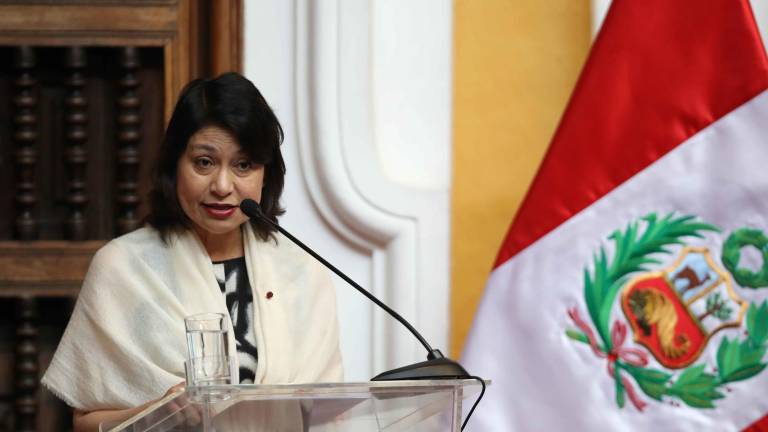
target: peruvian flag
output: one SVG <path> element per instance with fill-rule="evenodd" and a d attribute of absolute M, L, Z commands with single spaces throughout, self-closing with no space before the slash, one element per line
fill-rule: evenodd
<path fill-rule="evenodd" d="M 768 61 L 747 0 L 614 0 L 542 165 L 508 233 L 488 283 L 465 348 L 463 362 L 469 371 L 494 381 L 469 425 L 473 431 L 636 430 L 717 431 L 768 428 L 768 275 Z"/>

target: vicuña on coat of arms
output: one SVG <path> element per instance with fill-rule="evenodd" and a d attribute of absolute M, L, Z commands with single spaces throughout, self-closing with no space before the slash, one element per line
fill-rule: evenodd
<path fill-rule="evenodd" d="M 647 396 L 658 401 L 680 401 L 695 408 L 713 408 L 715 400 L 723 398 L 723 385 L 754 377 L 766 368 L 765 356 L 768 346 L 768 301 L 750 304 L 739 296 L 736 288 L 750 290 L 768 286 L 768 238 L 759 229 L 743 228 L 732 232 L 723 245 L 721 257 L 723 265 L 718 265 L 709 248 L 685 246 L 685 238 L 704 238 L 705 232 L 719 232 L 718 227 L 698 221 L 692 216 L 667 215 L 660 219 L 653 213 L 628 225 L 624 231 L 616 231 L 609 237 L 615 244 L 613 258 L 609 260 L 603 247 L 594 255 L 592 270 L 584 269 L 584 298 L 592 325 L 583 320 L 576 306 L 567 311 L 576 329 L 567 329 L 566 334 L 573 339 L 588 344 L 596 356 L 607 359 L 607 372 L 615 382 L 616 403 L 623 408 L 626 395 L 637 409 L 643 410 L 647 404 L 635 389 L 635 385 Z M 714 366 L 698 360 L 713 336 L 727 329 L 742 329 L 720 339 Z M 762 254 L 762 267 L 758 272 L 739 266 L 743 247 L 754 247 Z M 683 245 L 670 265 L 661 268 L 660 258 L 670 254 L 674 245 Z M 626 322 L 618 319 L 610 322 L 617 297 Z M 630 327 L 635 343 L 646 349 L 624 346 Z M 650 354 L 662 368 L 650 367 Z"/>

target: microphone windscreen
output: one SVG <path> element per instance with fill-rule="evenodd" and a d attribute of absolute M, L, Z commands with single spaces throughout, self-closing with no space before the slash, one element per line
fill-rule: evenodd
<path fill-rule="evenodd" d="M 240 204 L 241 211 L 245 214 L 250 218 L 262 218 L 262 213 L 259 204 L 255 201 L 251 199 L 244 199 Z"/>

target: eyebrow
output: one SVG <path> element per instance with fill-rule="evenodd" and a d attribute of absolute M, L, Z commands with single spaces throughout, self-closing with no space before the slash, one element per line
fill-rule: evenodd
<path fill-rule="evenodd" d="M 200 143 L 196 143 L 189 146 L 191 150 L 196 151 L 204 151 L 212 153 L 217 153 L 220 151 L 217 147 L 210 144 Z M 241 149 L 235 154 L 240 157 L 248 157 L 247 153 Z"/>
<path fill-rule="evenodd" d="M 190 146 L 192 150 L 201 150 L 211 152 L 218 152 L 218 148 L 214 146 L 209 144 L 199 143 L 195 143 Z"/>

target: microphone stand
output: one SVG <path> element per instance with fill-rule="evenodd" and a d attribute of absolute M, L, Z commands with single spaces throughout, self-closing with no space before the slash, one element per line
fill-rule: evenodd
<path fill-rule="evenodd" d="M 240 205 L 241 210 L 250 218 L 262 220 L 277 230 L 353 287 L 370 300 L 383 309 L 403 325 L 415 336 L 428 352 L 426 361 L 405 366 L 381 373 L 370 379 L 374 381 L 409 380 L 444 379 L 466 379 L 471 377 L 459 363 L 447 358 L 437 349 L 433 349 L 417 330 L 400 315 L 378 299 L 314 251 L 275 222 L 266 217 L 261 210 L 260 205 L 251 199 L 244 199 Z"/>

